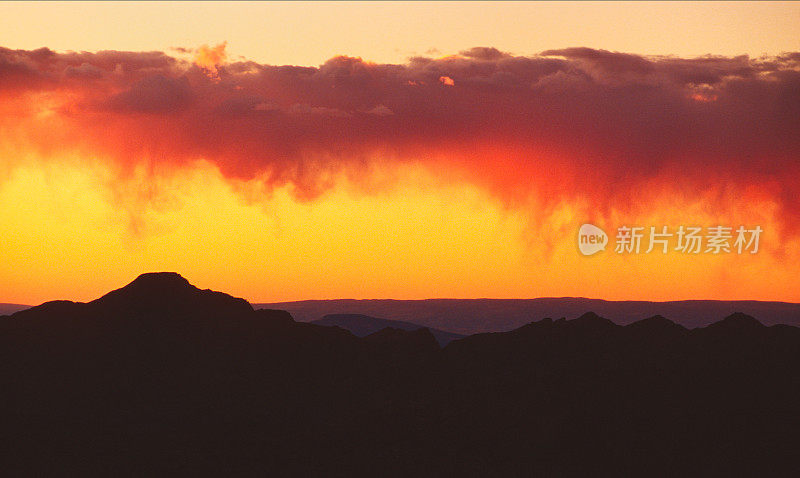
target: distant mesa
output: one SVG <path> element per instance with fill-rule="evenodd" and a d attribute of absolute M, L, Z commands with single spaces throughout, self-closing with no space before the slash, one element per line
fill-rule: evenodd
<path fill-rule="evenodd" d="M 0 316 L 6 315 L 10 315 L 16 312 L 30 308 L 29 305 L 16 304 L 8 303 L 0 303 Z"/>
<path fill-rule="evenodd" d="M 409 356 L 421 352 L 426 352 L 431 353 L 439 350 L 441 345 L 428 328 L 418 328 L 414 330 L 407 330 L 388 327 L 362 338 L 366 343 L 388 351 L 398 352 Z"/>

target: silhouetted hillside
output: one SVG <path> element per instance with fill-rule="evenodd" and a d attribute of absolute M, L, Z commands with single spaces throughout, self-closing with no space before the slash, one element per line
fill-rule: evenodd
<path fill-rule="evenodd" d="M 411 331 L 423 328 L 423 326 L 407 322 L 382 319 L 358 314 L 328 314 L 321 319 L 310 322 L 318 325 L 331 326 L 337 326 L 348 330 L 358 337 L 363 337 L 374 333 L 386 328 L 392 328 L 402 330 Z M 454 340 L 465 337 L 462 335 L 443 331 L 436 329 L 429 329 L 431 333 L 435 338 L 439 345 L 444 346 Z"/>
<path fill-rule="evenodd" d="M 781 325 L 767 327 L 745 314 L 734 314 L 708 327 L 689 330 L 657 316 L 622 327 L 591 312 L 572 320 L 543 319 L 507 332 L 472 335 L 439 348 L 431 331 L 385 328 L 360 339 L 342 328 L 295 322 L 286 311 L 253 309 L 244 301 L 221 293 L 196 289 L 177 274 L 144 274 L 129 285 L 89 303 L 54 301 L 0 319 L 0 445 L 3 474 L 11 476 L 73 475 L 332 476 L 520 476 L 543 475 L 794 476 L 800 471 L 796 455 L 800 440 L 800 329 Z"/>
<path fill-rule="evenodd" d="M 697 300 L 662 302 L 632 301 L 611 301 L 581 298 L 538 298 L 534 299 L 475 299 L 373 300 L 312 300 L 263 304 L 254 304 L 254 308 L 275 308 L 289 311 L 297 321 L 310 322 L 329 314 L 358 314 L 413 323 L 422 326 L 465 335 L 486 332 L 500 332 L 512 330 L 542 317 L 576 317 L 589 310 L 593 311 L 617 324 L 626 325 L 654 315 L 661 315 L 687 328 L 703 327 L 736 312 L 742 312 L 760 318 L 767 325 L 782 324 L 800 326 L 800 304 L 780 302 L 746 301 L 719 301 Z"/>

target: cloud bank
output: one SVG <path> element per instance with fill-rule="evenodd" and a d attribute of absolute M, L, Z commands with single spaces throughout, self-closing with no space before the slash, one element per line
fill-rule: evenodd
<path fill-rule="evenodd" d="M 660 191 L 722 204 L 749 199 L 774 202 L 785 233 L 800 233 L 800 78 L 800 52 L 760 58 L 707 56 L 698 58 L 652 57 L 584 48 L 551 49 L 532 56 L 515 56 L 490 48 L 475 48 L 442 58 L 415 57 L 404 64 L 378 64 L 347 56 L 334 57 L 316 68 L 227 60 L 223 45 L 194 50 L 194 60 L 176 58 L 162 52 L 57 53 L 46 48 L 30 51 L 0 49 L 0 141 L 38 149 L 43 155 L 56 150 L 73 150 L 83 155 L 110 159 L 124 168 L 143 163 L 164 167 L 180 166 L 201 159 L 214 163 L 227 178 L 260 179 L 269 185 L 294 184 L 299 197 L 311 199 L 325 191 L 330 175 L 340 171 L 368 171 L 371 164 L 419 163 L 485 187 L 509 205 L 523 205 L 532 194 L 544 205 L 574 200 L 588 203 L 600 211 L 637 209 L 639 198 Z"/>

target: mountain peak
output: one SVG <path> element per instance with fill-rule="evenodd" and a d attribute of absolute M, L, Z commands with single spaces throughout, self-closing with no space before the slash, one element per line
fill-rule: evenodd
<path fill-rule="evenodd" d="M 650 328 L 667 329 L 671 328 L 684 329 L 681 325 L 677 324 L 661 315 L 655 315 L 629 324 L 625 327 L 632 328 Z"/>
<path fill-rule="evenodd" d="M 108 293 L 95 302 L 105 302 L 122 300 L 135 303 L 158 302 L 164 301 L 168 302 L 194 294 L 198 289 L 192 285 L 183 277 L 179 274 L 174 272 L 153 272 L 139 275 L 136 279 L 123 287 Z"/>
<path fill-rule="evenodd" d="M 179 274 L 175 272 L 155 272 L 141 274 L 134 280 L 122 288 L 115 290 L 92 302 L 94 305 L 113 308 L 122 311 L 137 313 L 148 312 L 174 312 L 178 310 L 203 313 L 228 309 L 237 310 L 252 310 L 251 306 L 244 300 L 235 298 L 223 293 L 206 290 L 200 290 Z"/>
<path fill-rule="evenodd" d="M 613 325 L 613 322 L 605 318 L 604 318 L 593 312 L 589 311 L 575 319 L 567 321 L 576 324 L 609 324 Z"/>
<path fill-rule="evenodd" d="M 730 329 L 753 329 L 766 328 L 763 324 L 752 316 L 739 312 L 735 312 L 722 320 L 710 326 L 711 327 L 724 327 Z"/>
<path fill-rule="evenodd" d="M 677 335 L 687 332 L 686 328 L 660 315 L 656 315 L 632 323 L 625 326 L 626 330 L 636 333 L 640 337 L 643 335 L 651 338 L 658 338 L 661 340 L 669 338 L 673 338 Z"/>
<path fill-rule="evenodd" d="M 141 274 L 133 281 L 125 287 L 156 287 L 179 288 L 194 288 L 187 279 L 186 279 L 177 272 L 150 272 Z"/>

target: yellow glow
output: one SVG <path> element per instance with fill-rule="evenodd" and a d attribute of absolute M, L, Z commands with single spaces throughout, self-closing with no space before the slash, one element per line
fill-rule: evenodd
<path fill-rule="evenodd" d="M 69 121 L 80 103 L 93 101 L 76 90 L 65 89 L 24 92 L 8 91 L 0 105 L 0 302 L 34 303 L 57 298 L 90 300 L 146 271 L 174 270 L 200 286 L 226 291 L 256 302 L 321 298 L 375 298 L 584 296 L 611 299 L 747 299 L 800 301 L 795 267 L 800 261 L 800 238 L 784 236 L 774 193 L 718 190 L 704 184 L 702 194 L 676 190 L 669 173 L 661 173 L 649 184 L 641 184 L 642 195 L 610 202 L 576 192 L 571 158 L 560 158 L 545 145 L 517 152 L 494 141 L 466 147 L 456 144 L 434 144 L 426 161 L 404 157 L 350 174 L 345 169 L 330 179 L 332 187 L 310 201 L 289 185 L 269 191 L 260 180 L 238 181 L 224 177 L 211 161 L 180 166 L 186 158 L 166 158 L 155 164 L 91 156 L 110 150 L 92 147 L 93 137 L 125 133 L 124 121 L 112 132 L 100 124 Z M 220 62 L 246 60 L 272 64 L 317 65 L 341 53 L 380 63 L 400 63 L 413 54 L 444 58 L 474 46 L 490 46 L 524 56 L 548 49 L 581 46 L 650 55 L 758 55 L 800 50 L 800 3 L 739 2 L 677 3 L 530 3 L 442 2 L 349 3 L 87 2 L 39 4 L 0 2 L 0 46 L 25 49 L 161 51 L 201 65 L 214 78 Z M 619 255 L 610 250 L 589 258 L 578 254 L 575 234 L 581 223 L 596 221 L 612 236 L 617 225 L 760 225 L 765 230 L 758 255 Z M 700 88 L 689 97 L 698 102 L 716 102 L 717 96 Z M 457 93 L 463 83 L 442 75 L 440 81 Z M 604 204 L 627 205 L 627 210 L 593 211 Z M 565 202 L 545 201 L 542 185 Z M 168 48 L 212 45 L 196 52 Z M 459 164 L 492 164 L 491 171 Z M 523 187 L 508 178 L 531 178 Z"/>
<path fill-rule="evenodd" d="M 319 298 L 385 298 L 585 296 L 618 299 L 662 300 L 695 298 L 787 300 L 800 301 L 791 264 L 797 264 L 796 243 L 779 257 L 771 212 L 756 204 L 752 209 L 761 211 L 765 233 L 759 255 L 687 256 L 674 253 L 626 256 L 607 251 L 588 258 L 579 255 L 574 235 L 586 212 L 583 206 L 566 204 L 532 224 L 524 208 L 516 213 L 506 210 L 484 191 L 461 182 L 446 184 L 421 168 L 406 167 L 395 175 L 395 186 L 368 194 L 342 176 L 333 190 L 312 202 L 297 201 L 287 186 L 264 194 L 256 181 L 232 185 L 208 162 L 156 176 L 139 171 L 123 179 L 101 163 L 66 157 L 51 162 L 30 157 L 18 161 L 0 185 L 0 237 L 4 237 L 0 275 L 0 289 L 6 302 L 35 303 L 56 298 L 89 300 L 128 281 L 143 271 L 177 270 L 198 286 L 227 291 L 255 302 Z M 682 224 L 689 220 L 710 224 L 719 218 L 687 205 L 683 208 L 659 208 L 645 215 L 610 218 L 618 224 Z M 741 214 L 754 218 L 744 207 Z"/>

